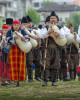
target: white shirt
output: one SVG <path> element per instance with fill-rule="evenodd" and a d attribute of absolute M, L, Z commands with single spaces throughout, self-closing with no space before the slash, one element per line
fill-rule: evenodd
<path fill-rule="evenodd" d="M 80 43 L 80 36 L 78 34 L 77 37 L 76 41 L 79 43 Z"/>
<path fill-rule="evenodd" d="M 80 43 L 80 26 L 79 24 L 78 33 L 76 41 L 79 43 Z"/>
<path fill-rule="evenodd" d="M 41 34 L 41 38 L 43 39 L 48 37 L 49 35 L 48 36 L 48 32 L 45 26 L 44 28 L 42 28 L 40 32 Z"/>
<path fill-rule="evenodd" d="M 61 38 L 65 38 L 66 36 L 70 34 L 70 30 L 66 27 L 65 26 L 60 29 L 60 33 L 59 37 Z M 45 26 L 42 30 L 41 28 L 41 38 L 43 39 L 48 37 L 49 35 L 48 36 L 48 32 Z"/>

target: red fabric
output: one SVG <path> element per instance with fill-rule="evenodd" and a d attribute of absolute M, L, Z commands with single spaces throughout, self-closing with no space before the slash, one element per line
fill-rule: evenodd
<path fill-rule="evenodd" d="M 4 25 L 3 24 L 2 29 L 8 29 L 10 27 L 8 25 Z"/>
<path fill-rule="evenodd" d="M 1 61 L 1 55 L 0 58 L 0 81 L 3 82 L 6 80 L 9 80 L 10 78 L 9 70 L 9 66 L 5 66 L 7 65 L 5 63 Z M 0 49 L 0 51 L 0 56 L 2 53 Z"/>
<path fill-rule="evenodd" d="M 11 30 L 13 28 L 13 24 L 19 24 L 21 23 L 17 20 L 14 20 L 12 25 Z M 21 29 L 21 25 L 20 28 L 18 29 Z"/>
<path fill-rule="evenodd" d="M 20 50 L 18 46 L 16 45 L 12 45 L 10 50 L 9 53 L 8 63 L 10 68 L 10 80 L 16 80 L 25 81 L 26 79 L 26 54 Z"/>
<path fill-rule="evenodd" d="M 15 20 L 14 19 L 13 24 L 19 24 L 21 23 L 17 20 Z"/>
<path fill-rule="evenodd" d="M 69 71 L 69 66 L 67 71 L 68 73 Z"/>
<path fill-rule="evenodd" d="M 51 36 L 50 39 L 50 40 L 54 40 Z"/>
<path fill-rule="evenodd" d="M 43 45 L 42 47 L 41 45 L 41 49 L 44 49 Z"/>
<path fill-rule="evenodd" d="M 80 73 L 80 65 L 77 69 L 77 74 Z"/>

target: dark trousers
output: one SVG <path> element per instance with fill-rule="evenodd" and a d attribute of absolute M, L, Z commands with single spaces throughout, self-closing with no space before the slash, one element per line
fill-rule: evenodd
<path fill-rule="evenodd" d="M 51 81 L 54 82 L 55 82 L 57 74 L 57 69 L 51 69 Z M 45 69 L 44 74 L 44 81 L 48 81 L 49 73 L 49 69 L 47 69 L 49 68 Z"/>

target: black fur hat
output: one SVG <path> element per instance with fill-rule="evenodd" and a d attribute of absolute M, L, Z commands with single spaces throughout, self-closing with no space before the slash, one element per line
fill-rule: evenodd
<path fill-rule="evenodd" d="M 50 16 L 48 16 L 45 21 L 45 23 L 50 21 Z"/>
<path fill-rule="evenodd" d="M 32 18 L 31 20 L 30 16 L 26 16 L 28 21 L 28 22 L 32 22 Z"/>
<path fill-rule="evenodd" d="M 21 23 L 28 23 L 28 21 L 27 17 L 23 17 L 21 21 Z"/>
<path fill-rule="evenodd" d="M 59 19 L 58 15 L 56 15 L 57 21 L 59 21 Z"/>
<path fill-rule="evenodd" d="M 42 29 L 42 25 L 39 25 L 38 28 L 41 29 Z"/>
<path fill-rule="evenodd" d="M 6 24 L 10 25 L 13 24 L 13 19 L 11 18 L 6 18 Z"/>
<path fill-rule="evenodd" d="M 53 10 L 51 13 L 51 16 L 57 16 L 55 12 Z"/>

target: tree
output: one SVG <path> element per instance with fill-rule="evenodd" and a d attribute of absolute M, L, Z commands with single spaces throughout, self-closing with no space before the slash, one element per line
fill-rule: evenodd
<path fill-rule="evenodd" d="M 31 8 L 30 7 L 26 13 L 26 17 L 28 14 L 30 16 L 32 20 L 34 25 L 38 25 L 40 22 L 40 15 L 33 9 Z"/>
<path fill-rule="evenodd" d="M 0 26 L 1 28 L 3 24 L 2 19 L 0 16 Z"/>
<path fill-rule="evenodd" d="M 45 6 L 52 5 L 50 4 L 54 3 L 48 0 L 46 1 L 44 0 L 43 2 Z"/>
<path fill-rule="evenodd" d="M 78 28 L 80 24 L 80 13 L 73 13 L 72 16 L 72 18 L 66 20 L 66 22 L 67 26 L 70 22 L 74 25 L 74 31 L 78 32 Z"/>

